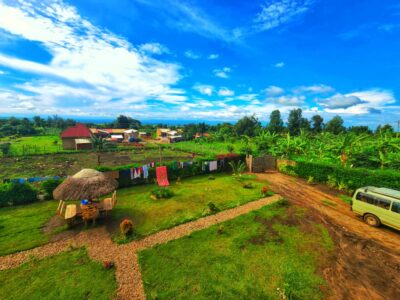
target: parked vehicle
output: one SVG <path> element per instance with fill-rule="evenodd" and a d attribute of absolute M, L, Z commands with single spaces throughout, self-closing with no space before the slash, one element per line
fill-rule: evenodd
<path fill-rule="evenodd" d="M 352 211 L 361 216 L 368 225 L 377 227 L 383 224 L 396 229 L 400 231 L 400 191 L 386 188 L 368 187 L 364 187 L 357 190 L 354 194 L 352 201 Z"/>

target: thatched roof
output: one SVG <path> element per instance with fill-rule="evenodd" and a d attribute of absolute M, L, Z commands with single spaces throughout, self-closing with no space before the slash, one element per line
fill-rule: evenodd
<path fill-rule="evenodd" d="M 110 177 L 101 172 L 91 169 L 84 169 L 74 175 L 69 177 L 53 191 L 53 195 L 54 199 L 61 200 L 79 200 L 84 199 L 90 197 L 99 197 L 110 193 L 114 191 L 118 186 L 118 182 Z"/>

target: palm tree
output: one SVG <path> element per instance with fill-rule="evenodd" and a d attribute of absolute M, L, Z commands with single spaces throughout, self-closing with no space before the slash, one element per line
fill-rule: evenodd
<path fill-rule="evenodd" d="M 395 151 L 400 151 L 400 143 L 399 139 L 395 138 L 389 133 L 385 131 L 380 131 L 377 137 L 378 137 L 375 144 L 376 149 L 378 153 L 378 157 L 371 157 L 372 160 L 378 160 L 380 164 L 381 169 L 383 169 L 385 165 L 391 162 L 391 160 L 388 155 Z"/>

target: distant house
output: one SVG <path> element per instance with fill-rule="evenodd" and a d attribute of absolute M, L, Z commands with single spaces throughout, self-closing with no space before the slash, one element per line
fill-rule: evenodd
<path fill-rule="evenodd" d="M 124 131 L 124 139 L 125 141 L 129 141 L 131 139 L 138 139 L 139 137 L 139 135 L 138 130 L 133 129 L 129 129 Z"/>
<path fill-rule="evenodd" d="M 196 133 L 194 137 L 195 139 L 202 138 L 202 137 L 209 138 L 210 136 L 210 134 L 208 133 Z"/>
<path fill-rule="evenodd" d="M 171 130 L 167 128 L 157 128 L 157 130 L 156 134 L 157 138 L 161 140 L 161 142 L 168 143 L 172 143 L 180 141 L 184 140 L 183 139 L 182 134 L 181 136 L 182 131 L 181 129 L 173 130 Z"/>
<path fill-rule="evenodd" d="M 92 149 L 93 145 L 91 140 L 92 132 L 83 124 L 76 124 L 76 125 L 68 128 L 61 133 L 61 138 L 64 151 L 65 150 L 71 150 Z"/>
<path fill-rule="evenodd" d="M 151 137 L 151 133 L 147 132 L 139 132 L 139 138 L 144 139 L 150 139 Z"/>

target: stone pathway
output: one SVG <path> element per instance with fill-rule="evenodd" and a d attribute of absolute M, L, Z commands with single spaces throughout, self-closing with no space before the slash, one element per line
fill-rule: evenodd
<path fill-rule="evenodd" d="M 273 203 L 281 199 L 279 195 L 274 196 L 247 203 L 241 206 L 223 211 L 218 213 L 159 232 L 137 241 L 122 245 L 118 245 L 113 243 L 104 227 L 85 231 L 70 239 L 47 244 L 33 249 L 1 257 L 0 258 L 0 270 L 14 268 L 27 261 L 33 256 L 39 259 L 54 255 L 72 248 L 85 246 L 91 259 L 98 261 L 114 261 L 116 269 L 116 279 L 119 285 L 117 293 L 118 299 L 145 299 L 145 295 L 143 285 L 137 254 L 140 250 L 146 249 L 173 240 L 178 239 L 191 233 L 234 218 Z"/>

